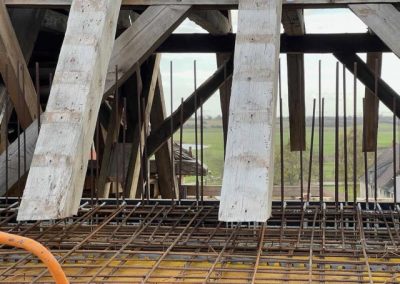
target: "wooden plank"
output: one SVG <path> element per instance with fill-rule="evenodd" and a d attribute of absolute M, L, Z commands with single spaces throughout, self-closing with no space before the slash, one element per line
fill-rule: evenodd
<path fill-rule="evenodd" d="M 98 94 L 103 94 L 108 65 L 112 52 L 121 0 L 74 0 L 71 7 L 66 34 L 59 58 L 49 99 L 43 119 L 35 151 L 18 215 L 18 220 L 31 220 L 54 219 L 68 217 L 77 213 L 82 193 L 88 161 L 87 157 L 91 147 L 98 113 L 102 98 Z"/>
<path fill-rule="evenodd" d="M 379 105 L 379 99 L 375 95 L 374 91 L 371 91 L 367 88 L 365 88 L 365 111 L 368 115 L 363 115 L 363 129 L 364 133 L 363 138 L 363 151 L 372 152 L 377 149 L 378 131 Z M 379 78 L 381 74 L 382 60 L 382 53 L 367 53 L 367 65 L 371 71 L 375 74 L 376 69 L 377 70 Z M 376 68 L 376 63 L 378 64 L 378 68 Z"/>
<path fill-rule="evenodd" d="M 172 120 L 172 132 L 175 133 L 181 126 L 180 117 L 181 108 L 183 107 L 183 124 L 195 113 L 195 94 L 193 93 L 184 101 L 183 106 L 178 107 L 171 116 L 164 120 L 160 127 L 152 131 L 147 139 L 147 147 L 148 157 L 154 154 L 163 144 L 167 142 L 171 134 L 171 118 Z M 211 76 L 202 84 L 198 87 L 196 92 L 198 101 L 205 103 L 221 86 L 227 79 L 231 78 L 233 70 L 233 62 L 232 58 L 223 65 Z M 199 102 L 196 107 L 199 108 L 201 104 Z"/>
<path fill-rule="evenodd" d="M 174 0 L 123 0 L 121 4 L 125 7 L 130 6 L 139 6 L 160 5 L 185 5 L 208 6 L 205 8 L 224 7 L 235 9 L 238 7 L 239 0 L 182 0 L 178 1 Z M 344 7 L 349 4 L 370 3 L 391 3 L 393 4 L 400 3 L 400 0 L 325 0 L 283 0 L 283 5 L 290 6 L 301 6 L 298 8 L 307 7 L 330 7 L 335 8 L 340 7 Z M 72 0 L 3 0 L 7 5 L 14 6 L 24 6 L 61 7 L 66 7 L 71 6 Z"/>
<path fill-rule="evenodd" d="M 18 115 L 18 118 L 23 128 L 27 128 L 38 116 L 37 100 L 35 88 L 30 77 L 26 62 L 13 27 L 6 7 L 3 2 L 0 2 L 0 51 L 1 55 L 0 69 L 1 75 L 5 78 L 4 82 L 7 87 L 9 95 L 12 101 Z M 8 77 L 6 79 L 6 72 Z M 36 38 L 37 34 L 33 37 Z"/>
<path fill-rule="evenodd" d="M 150 113 L 152 106 L 159 73 L 161 56 L 160 54 L 150 57 L 149 62 L 146 66 L 144 74 L 142 78 L 144 86 L 143 88 L 144 110 L 141 104 L 141 110 L 144 114 L 140 126 L 138 123 L 134 131 L 132 147 L 129 163 L 126 182 L 126 197 L 131 198 L 140 197 L 138 190 L 137 192 L 139 182 L 140 172 L 142 171 L 141 156 L 143 156 L 146 138 L 148 134 L 144 131 L 149 129 L 149 125 Z"/>
<path fill-rule="evenodd" d="M 371 30 L 385 42 L 388 47 L 400 58 L 400 46 L 398 42 L 400 35 L 400 13 L 393 5 L 387 4 L 364 4 L 360 5 L 349 5 L 349 7 Z"/>
<path fill-rule="evenodd" d="M 287 54 L 288 93 L 289 116 L 290 136 L 290 141 L 291 151 L 304 151 L 306 148 L 306 140 L 305 129 L 306 125 L 305 121 L 306 117 L 305 108 L 305 93 L 304 70 L 304 54 L 298 53 L 300 54 Z M 282 23 L 284 28 L 285 34 L 292 36 L 305 35 L 305 27 L 303 10 L 299 9 L 285 9 L 282 14 Z"/>
<path fill-rule="evenodd" d="M 132 25 L 132 26 L 119 36 L 115 43 L 107 75 L 105 91 L 105 97 L 112 93 L 115 82 L 115 66 L 118 66 L 118 81 L 120 85 L 127 80 L 135 71 L 136 64 L 141 65 L 173 31 L 185 18 L 191 6 L 153 6 L 146 9 Z"/>
<path fill-rule="evenodd" d="M 274 136 L 278 71 L 282 1 L 272 1 L 242 0 L 239 3 L 238 28 L 235 50 L 234 63 L 234 68 L 230 109 L 229 128 L 219 213 L 219 221 L 257 221 L 264 222 L 270 217 L 272 204 L 273 173 L 274 163 Z"/>
<path fill-rule="evenodd" d="M 101 163 L 101 167 L 97 183 L 98 195 L 101 198 L 108 198 L 108 192 L 105 187 L 106 185 L 109 168 L 111 161 L 111 157 L 112 147 L 117 141 L 117 137 L 118 137 L 121 124 L 123 104 L 120 100 L 117 108 L 116 101 L 114 99 L 111 115 L 109 119 L 106 138 Z"/>
<path fill-rule="evenodd" d="M 158 181 L 160 193 L 163 198 L 169 199 L 174 198 L 176 199 L 178 195 L 178 184 L 175 173 L 179 173 L 179 171 L 174 172 L 171 166 L 171 142 L 169 139 L 159 150 L 155 152 L 155 159 L 158 175 Z M 153 129 L 158 129 L 163 123 L 167 116 L 162 83 L 161 74 L 159 74 L 155 91 L 153 102 L 153 106 L 151 111 L 150 118 L 151 125 Z"/>

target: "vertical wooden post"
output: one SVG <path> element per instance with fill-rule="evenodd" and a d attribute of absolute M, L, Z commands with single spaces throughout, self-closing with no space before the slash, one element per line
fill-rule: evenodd
<path fill-rule="evenodd" d="M 274 162 L 274 140 L 276 113 L 277 78 L 280 47 L 280 30 L 282 6 L 282 0 L 272 1 L 239 0 L 239 7 L 238 30 L 236 38 L 232 92 L 230 104 L 230 112 L 228 137 L 221 199 L 218 218 L 222 221 L 257 221 L 264 222 L 270 217 L 272 201 Z"/>

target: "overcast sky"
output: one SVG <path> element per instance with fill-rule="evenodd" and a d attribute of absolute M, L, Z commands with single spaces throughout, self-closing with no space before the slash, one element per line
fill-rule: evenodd
<path fill-rule="evenodd" d="M 161 69 L 166 103 L 169 113 L 170 105 L 170 61 L 173 65 L 173 79 L 174 109 L 180 104 L 181 98 L 185 98 L 192 93 L 194 88 L 193 61 L 197 60 L 197 81 L 198 86 L 216 71 L 216 65 L 215 54 L 162 54 Z M 334 115 L 335 73 L 336 60 L 332 55 L 316 54 L 307 54 L 305 58 L 305 86 L 307 115 L 311 115 L 313 98 L 318 98 L 318 61 L 322 60 L 322 92 L 326 102 L 326 115 Z M 309 9 L 304 12 L 307 33 L 358 33 L 367 31 L 367 27 L 348 9 Z M 382 77 L 395 91 L 400 92 L 400 60 L 393 54 L 385 53 L 383 56 Z M 287 105 L 287 90 L 286 55 L 281 53 L 282 79 L 282 87 L 284 115 L 288 116 Z M 205 115 L 217 116 L 221 114 L 218 93 L 215 93 L 206 103 L 204 107 Z M 350 72 L 346 72 L 347 80 L 347 114 L 352 116 L 353 108 L 353 76 Z M 207 32 L 189 20 L 185 20 L 177 29 L 175 33 L 204 33 Z M 358 91 L 358 115 L 362 114 L 361 106 L 365 88 L 359 82 Z M 380 115 L 387 116 L 392 114 L 383 104 L 380 104 Z M 236 32 L 237 20 L 237 11 L 232 11 L 234 33 Z M 342 82 L 340 82 L 340 106 L 342 111 Z M 359 54 L 364 60 L 366 54 Z M 340 67 L 340 75 L 342 79 L 342 67 Z"/>

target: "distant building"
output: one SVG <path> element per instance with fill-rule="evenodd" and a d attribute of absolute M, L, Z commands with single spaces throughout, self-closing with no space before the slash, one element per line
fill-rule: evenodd
<path fill-rule="evenodd" d="M 385 149 L 381 151 L 377 158 L 377 198 L 381 199 L 388 198 L 393 198 L 394 196 L 393 159 L 393 148 L 391 147 Z M 373 164 L 368 170 L 368 194 L 370 199 L 374 199 L 375 185 L 375 167 Z M 399 159 L 400 151 L 400 147 L 399 143 L 396 147 L 396 178 L 397 198 L 399 201 L 400 195 L 400 164 Z M 359 198 L 365 198 L 366 192 L 365 175 L 360 177 L 360 191 Z"/>

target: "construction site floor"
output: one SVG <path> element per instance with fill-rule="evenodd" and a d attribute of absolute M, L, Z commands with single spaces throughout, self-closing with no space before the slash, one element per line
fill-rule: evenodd
<path fill-rule="evenodd" d="M 131 200 L 127 201 L 83 200 L 78 216 L 57 221 L 16 222 L 19 201 L 3 199 L 0 209 L 0 230 L 34 239 L 48 247 L 60 262 L 71 283 L 311 283 L 400 283 L 400 259 L 398 248 L 400 244 L 400 208 L 393 204 L 354 204 L 332 203 L 327 204 L 273 203 L 273 217 L 266 223 L 226 223 L 218 221 L 218 202 L 197 203 L 193 201 L 177 202 Z M 51 283 L 52 279 L 44 265 L 35 257 L 19 249 L 3 246 L 0 249 L 0 283 Z"/>

